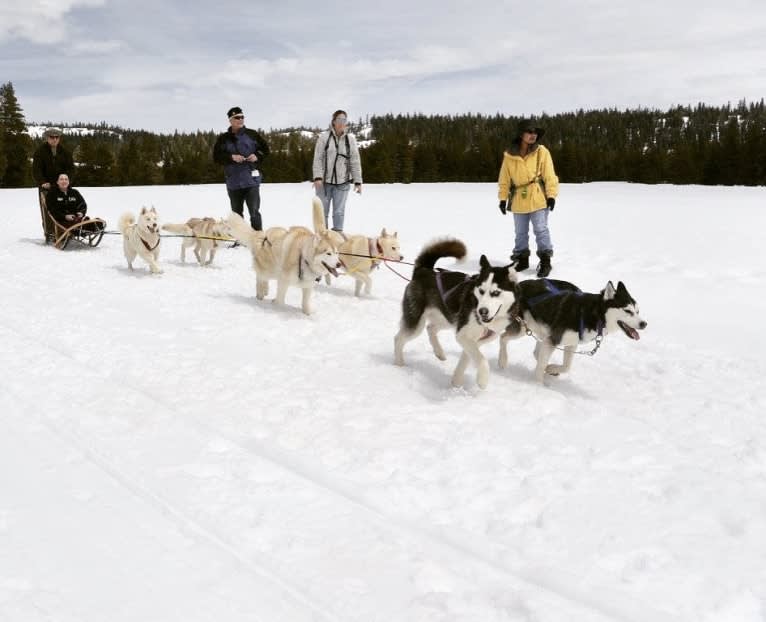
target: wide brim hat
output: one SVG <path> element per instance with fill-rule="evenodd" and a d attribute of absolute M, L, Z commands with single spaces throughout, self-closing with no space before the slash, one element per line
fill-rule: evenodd
<path fill-rule="evenodd" d="M 539 141 L 545 133 L 545 129 L 539 126 L 534 120 L 530 119 L 522 119 L 517 126 L 517 130 L 516 137 L 520 138 L 523 133 L 528 131 L 532 131 L 536 132 Z"/>
<path fill-rule="evenodd" d="M 63 130 L 57 127 L 48 127 L 43 134 L 43 138 L 46 138 L 54 136 L 63 136 Z"/>

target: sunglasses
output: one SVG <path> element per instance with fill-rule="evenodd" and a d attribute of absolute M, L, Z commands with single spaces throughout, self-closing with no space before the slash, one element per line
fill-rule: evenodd
<path fill-rule="evenodd" d="M 343 116 L 339 116 L 335 118 L 334 122 L 336 122 L 340 124 L 347 124 L 347 118 Z"/>
<path fill-rule="evenodd" d="M 235 115 L 230 118 L 237 120 L 242 120 L 245 118 L 244 115 Z"/>

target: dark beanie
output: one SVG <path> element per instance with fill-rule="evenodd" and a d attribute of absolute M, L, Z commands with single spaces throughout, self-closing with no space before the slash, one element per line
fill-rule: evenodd
<path fill-rule="evenodd" d="M 537 133 L 537 139 L 540 140 L 545 132 L 544 128 L 538 127 L 534 120 L 528 119 L 523 119 L 519 121 L 517 128 L 517 138 L 520 138 L 523 133 L 527 131 L 533 131 Z"/>
<path fill-rule="evenodd" d="M 227 112 L 227 118 L 231 118 L 231 117 L 239 114 L 243 114 L 243 112 L 241 108 L 237 106 L 230 108 Z"/>

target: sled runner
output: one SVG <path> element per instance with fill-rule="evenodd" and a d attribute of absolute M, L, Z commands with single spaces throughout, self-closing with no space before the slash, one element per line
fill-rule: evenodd
<path fill-rule="evenodd" d="M 68 246 L 70 239 L 74 238 L 84 245 L 95 247 L 102 241 L 107 222 L 99 218 L 88 218 L 67 227 L 56 221 L 50 214 L 47 208 L 45 195 L 42 191 L 39 196 L 42 223 L 46 244 L 52 244 L 61 251 Z"/>

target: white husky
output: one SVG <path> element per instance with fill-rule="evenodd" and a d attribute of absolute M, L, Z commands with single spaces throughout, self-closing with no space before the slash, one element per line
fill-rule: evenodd
<path fill-rule="evenodd" d="M 118 227 L 123 236 L 123 243 L 124 253 L 130 270 L 133 270 L 133 260 L 139 255 L 148 265 L 153 274 L 163 273 L 158 263 L 160 238 L 157 212 L 154 207 L 149 209 L 144 206 L 140 211 L 137 222 L 132 213 L 124 213 L 119 220 Z"/>
<path fill-rule="evenodd" d="M 340 266 L 337 249 L 325 228 L 315 233 L 304 227 L 298 226 L 287 229 L 276 227 L 263 231 L 254 231 L 239 214 L 232 213 L 227 220 L 232 236 L 251 250 L 257 282 L 257 298 L 262 299 L 268 294 L 268 280 L 277 279 L 276 303 L 284 305 L 287 290 L 291 285 L 302 288 L 302 310 L 307 315 L 312 313 L 311 298 L 316 282 L 327 274 L 338 275 L 337 270 Z"/>
<path fill-rule="evenodd" d="M 347 274 L 355 279 L 355 295 L 360 296 L 364 287 L 364 295 L 370 295 L 372 286 L 371 272 L 379 266 L 382 260 L 402 261 L 403 257 L 400 252 L 401 247 L 397 231 L 390 235 L 384 227 L 380 235 L 374 238 L 358 234 L 351 235 L 332 230 L 328 232 L 338 249 L 343 270 L 340 274 Z M 321 203 L 318 197 L 313 198 L 313 224 L 315 232 L 326 230 Z M 331 278 L 329 274 L 325 276 L 326 284 L 331 284 Z"/>
<path fill-rule="evenodd" d="M 210 217 L 192 218 L 181 224 L 167 223 L 162 225 L 162 229 L 174 233 L 187 236 L 182 240 L 181 251 L 181 262 L 186 263 L 186 249 L 191 247 L 200 266 L 210 265 L 213 261 L 218 245 L 218 240 L 227 239 L 228 233 L 228 226 L 223 219 L 217 220 Z"/>

